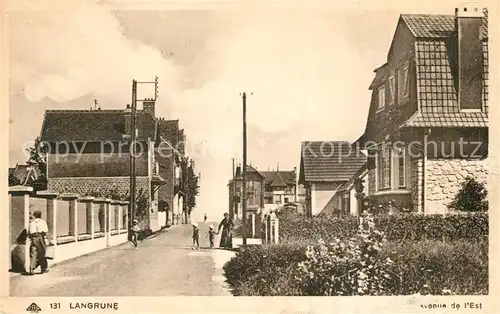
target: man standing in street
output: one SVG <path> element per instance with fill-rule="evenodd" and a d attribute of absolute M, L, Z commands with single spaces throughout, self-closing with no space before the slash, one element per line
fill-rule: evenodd
<path fill-rule="evenodd" d="M 30 271 L 27 275 L 33 275 L 35 270 L 39 265 L 41 268 L 41 274 L 48 272 L 48 265 L 46 257 L 46 244 L 45 240 L 47 239 L 48 229 L 47 223 L 41 218 L 42 214 L 41 211 L 35 211 L 33 215 L 34 219 L 29 222 L 28 229 L 28 236 L 31 242 L 30 247 Z"/>

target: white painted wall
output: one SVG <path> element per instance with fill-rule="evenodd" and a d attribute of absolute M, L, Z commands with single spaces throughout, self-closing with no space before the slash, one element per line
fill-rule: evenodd
<path fill-rule="evenodd" d="M 330 183 L 313 183 L 311 190 L 311 203 L 312 215 L 317 215 L 323 210 L 335 193 L 340 184 Z"/>

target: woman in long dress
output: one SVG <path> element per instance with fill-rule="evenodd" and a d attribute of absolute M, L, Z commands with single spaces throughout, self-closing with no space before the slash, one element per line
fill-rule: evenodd
<path fill-rule="evenodd" d="M 219 234 L 222 227 L 222 232 L 221 236 L 220 245 L 221 248 L 230 249 L 232 248 L 232 233 L 233 223 L 231 219 L 229 217 L 228 213 L 225 213 L 223 219 L 220 223 L 218 227 Z"/>

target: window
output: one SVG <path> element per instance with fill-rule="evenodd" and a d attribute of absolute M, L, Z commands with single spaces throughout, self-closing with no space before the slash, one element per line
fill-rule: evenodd
<path fill-rule="evenodd" d="M 405 154 L 405 150 L 402 148 L 398 150 L 398 188 L 402 188 L 406 187 L 406 173 Z"/>
<path fill-rule="evenodd" d="M 349 195 L 347 193 L 342 196 L 342 212 L 346 214 L 349 214 L 350 210 L 349 209 L 350 206 L 349 201 Z"/>
<path fill-rule="evenodd" d="M 404 98 L 408 97 L 409 84 L 408 69 L 409 71 L 408 64 L 407 62 L 399 71 L 398 83 L 399 85 L 399 101 L 403 100 Z"/>
<path fill-rule="evenodd" d="M 377 164 L 378 172 L 378 185 L 379 189 L 385 189 L 390 188 L 391 184 L 391 165 L 390 158 L 391 156 L 390 151 L 390 147 L 388 147 L 383 149 L 379 152 L 378 159 L 378 166 Z"/>
<path fill-rule="evenodd" d="M 383 86 L 378 89 L 378 110 L 380 110 L 384 108 L 385 104 L 385 86 Z"/>
<path fill-rule="evenodd" d="M 394 76 L 391 76 L 389 79 L 389 93 L 390 91 L 389 102 L 390 104 L 394 104 L 395 103 L 396 93 L 396 81 Z"/>

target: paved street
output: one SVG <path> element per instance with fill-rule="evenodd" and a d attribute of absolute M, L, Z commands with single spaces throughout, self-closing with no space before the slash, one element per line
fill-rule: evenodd
<path fill-rule="evenodd" d="M 200 244 L 202 248 L 198 251 L 191 251 L 191 225 L 181 225 L 162 232 L 151 238 L 145 240 L 139 244 L 139 249 L 135 250 L 131 242 L 60 263 L 51 268 L 49 273 L 30 277 L 17 275 L 11 278 L 11 296 L 172 296 L 189 295 L 194 296 L 231 295 L 225 286 L 221 267 L 235 253 L 221 250 L 209 250 L 206 235 L 208 228 L 208 224 L 200 223 Z"/>

